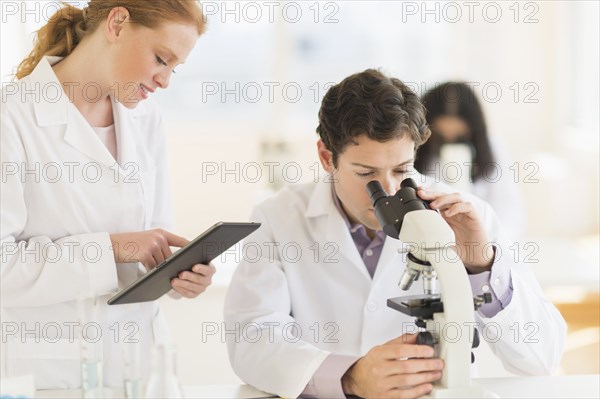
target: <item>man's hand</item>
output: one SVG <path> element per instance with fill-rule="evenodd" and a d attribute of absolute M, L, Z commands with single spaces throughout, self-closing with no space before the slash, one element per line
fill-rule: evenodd
<path fill-rule="evenodd" d="M 440 379 L 442 375 L 443 363 L 442 359 L 432 358 L 434 351 L 430 346 L 416 345 L 417 334 L 405 334 L 382 345 L 374 347 L 363 357 L 358 360 L 342 377 L 342 386 L 345 393 L 359 396 L 365 398 L 416 398 L 431 392 L 433 382 Z"/>
<path fill-rule="evenodd" d="M 207 265 L 201 264 L 197 264 L 193 266 L 192 271 L 186 271 L 179 273 L 178 278 L 174 278 L 171 282 L 173 289 L 184 297 L 189 298 L 195 298 L 201 293 L 205 291 L 208 286 L 212 283 L 212 277 L 216 271 L 215 267 L 211 264 Z"/>
<path fill-rule="evenodd" d="M 454 232 L 456 240 L 457 252 L 466 268 L 472 273 L 478 273 L 491 270 L 492 265 L 494 258 L 494 250 L 493 246 L 489 244 L 488 238 L 481 221 L 472 204 L 463 200 L 459 193 L 447 194 L 429 191 L 425 188 L 419 187 L 417 194 L 420 198 L 431 202 L 429 207 L 440 211 L 440 214 L 450 226 Z"/>

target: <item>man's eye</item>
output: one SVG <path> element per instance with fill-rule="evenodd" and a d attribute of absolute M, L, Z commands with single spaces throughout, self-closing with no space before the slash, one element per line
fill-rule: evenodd
<path fill-rule="evenodd" d="M 369 172 L 363 173 L 356 172 L 356 174 L 360 177 L 365 177 L 372 176 L 373 174 L 373 172 Z"/>
<path fill-rule="evenodd" d="M 401 174 L 405 174 L 409 172 L 406 170 L 396 170 L 395 173 Z"/>

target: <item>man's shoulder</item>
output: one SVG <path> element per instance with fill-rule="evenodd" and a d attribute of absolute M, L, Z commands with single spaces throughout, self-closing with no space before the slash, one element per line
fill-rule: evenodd
<path fill-rule="evenodd" d="M 255 208 L 255 213 L 257 211 L 270 218 L 274 217 L 278 218 L 284 216 L 287 218 L 297 214 L 304 215 L 309 206 L 311 200 L 320 183 L 309 182 L 291 185 L 287 185 L 258 204 Z"/>
<path fill-rule="evenodd" d="M 263 208 L 267 208 L 279 205 L 287 204 L 291 202 L 295 203 L 304 204 L 305 207 L 308 206 L 309 201 L 317 187 L 317 183 L 309 182 L 307 183 L 303 183 L 285 186 L 258 204 L 258 207 Z"/>

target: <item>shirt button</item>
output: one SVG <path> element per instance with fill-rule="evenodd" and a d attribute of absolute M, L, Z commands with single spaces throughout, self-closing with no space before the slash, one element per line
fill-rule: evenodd
<path fill-rule="evenodd" d="M 500 283 L 500 279 L 498 278 L 497 277 L 494 281 L 494 284 L 497 285 Z"/>
<path fill-rule="evenodd" d="M 487 292 L 491 289 L 490 288 L 488 285 L 483 285 L 481 288 L 482 292 L 486 293 Z"/>
<path fill-rule="evenodd" d="M 375 312 L 377 309 L 378 308 L 377 304 L 373 302 L 369 302 L 367 306 L 367 309 L 371 312 Z"/>
<path fill-rule="evenodd" d="M 366 256 L 371 256 L 373 255 L 373 251 L 371 249 L 367 249 L 366 252 Z"/>

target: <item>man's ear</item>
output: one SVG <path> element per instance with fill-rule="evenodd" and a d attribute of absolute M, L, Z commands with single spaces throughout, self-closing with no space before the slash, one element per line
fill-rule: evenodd
<path fill-rule="evenodd" d="M 127 23 L 130 19 L 130 15 L 128 10 L 124 7 L 114 7 L 110 12 L 107 18 L 105 26 L 105 32 L 108 40 L 112 43 L 116 42 L 119 38 L 123 29 L 125 23 Z"/>
<path fill-rule="evenodd" d="M 323 141 L 320 138 L 317 143 L 319 160 L 325 171 L 329 173 L 333 173 L 335 169 L 333 163 L 333 155 L 331 151 L 326 147 Z"/>

